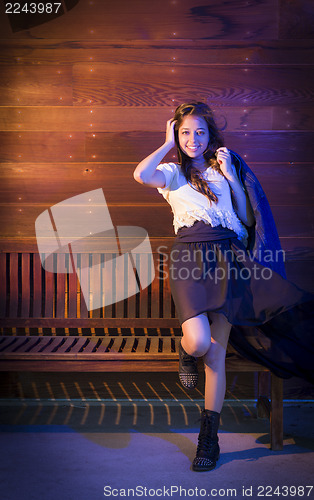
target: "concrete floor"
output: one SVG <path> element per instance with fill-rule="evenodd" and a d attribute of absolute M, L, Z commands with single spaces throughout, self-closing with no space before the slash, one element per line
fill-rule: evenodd
<path fill-rule="evenodd" d="M 267 494 L 272 498 L 314 498 L 313 478 L 314 464 L 314 446 L 313 403 L 284 403 L 284 449 L 277 452 L 270 450 L 269 422 L 265 419 L 257 419 L 254 401 L 226 400 L 221 416 L 220 437 L 221 456 L 216 469 L 206 473 L 196 473 L 191 470 L 191 462 L 194 457 L 199 427 L 199 410 L 202 406 L 202 400 L 149 399 L 145 400 L 128 399 L 104 400 L 47 400 L 3 398 L 0 402 L 1 490 L 1 500 L 94 500 L 104 498 L 154 498 L 219 497 L 258 498 Z"/>
<path fill-rule="evenodd" d="M 268 495 L 272 498 L 314 498 L 314 491 L 304 487 L 313 485 L 314 457 L 314 386 L 295 378 L 284 380 L 284 450 L 277 452 L 270 450 L 269 422 L 265 419 L 257 419 L 255 407 L 257 380 L 255 373 L 227 373 L 226 399 L 221 415 L 220 433 L 221 456 L 216 470 L 197 474 L 190 469 L 195 453 L 199 428 L 200 411 L 203 406 L 204 381 L 202 373 L 197 389 L 187 393 L 178 382 L 177 373 L 29 373 L 2 374 L 0 386 L 0 443 L 1 449 L 0 482 L 0 500 L 95 500 L 103 498 L 157 498 L 220 497 L 257 498 Z"/>

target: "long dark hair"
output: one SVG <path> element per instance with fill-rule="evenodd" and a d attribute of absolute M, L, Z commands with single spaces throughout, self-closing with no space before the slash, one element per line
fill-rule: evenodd
<path fill-rule="evenodd" d="M 209 106 L 202 102 L 183 103 L 175 110 L 174 119 L 176 122 L 174 131 L 177 148 L 178 160 L 181 169 L 187 181 L 198 191 L 206 196 L 211 201 L 217 203 L 218 199 L 217 195 L 211 190 L 205 179 L 203 179 L 201 173 L 192 165 L 192 159 L 181 150 L 178 137 L 178 131 L 185 117 L 191 115 L 202 117 L 207 123 L 209 134 L 209 142 L 206 150 L 203 155 L 208 165 L 223 175 L 215 156 L 215 151 L 224 145 L 223 138 L 215 122 L 213 113 Z"/>

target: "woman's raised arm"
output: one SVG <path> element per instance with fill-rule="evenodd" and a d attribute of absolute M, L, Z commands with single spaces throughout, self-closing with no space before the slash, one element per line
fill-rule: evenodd
<path fill-rule="evenodd" d="M 169 151 L 175 146 L 174 129 L 175 121 L 169 120 L 167 123 L 166 139 L 164 144 L 159 148 L 144 159 L 139 163 L 134 171 L 133 176 L 136 181 L 143 184 L 153 187 L 158 187 L 162 188 L 165 186 L 166 180 L 164 173 L 159 170 L 156 170 L 157 167 Z"/>

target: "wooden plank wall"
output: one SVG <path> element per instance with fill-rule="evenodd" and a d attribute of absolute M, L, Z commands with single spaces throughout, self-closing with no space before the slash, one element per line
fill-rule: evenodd
<path fill-rule="evenodd" d="M 161 0 L 149 2 L 145 0 L 74 0 L 61 2 L 68 11 L 57 17 L 21 17 L 7 16 L 1 3 L 0 102 L 1 251 L 37 251 L 34 222 L 37 216 L 47 208 L 69 197 L 102 187 L 115 225 L 139 225 L 147 229 L 154 251 L 161 245 L 170 245 L 173 235 L 171 209 L 157 190 L 143 187 L 134 181 L 132 174 L 137 163 L 163 142 L 166 121 L 179 103 L 193 99 L 203 100 L 212 106 L 222 127 L 227 120 L 226 145 L 243 156 L 261 181 L 271 204 L 283 246 L 289 259 L 288 276 L 302 286 L 313 289 L 314 218 L 313 189 L 313 108 L 314 54 L 313 45 L 313 3 L 309 0 L 255 0 L 222 2 L 218 0 Z M 167 159 L 174 159 L 174 150 Z"/>

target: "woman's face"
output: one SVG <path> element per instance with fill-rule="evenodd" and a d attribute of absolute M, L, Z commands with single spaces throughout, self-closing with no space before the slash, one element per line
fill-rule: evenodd
<path fill-rule="evenodd" d="M 182 151 L 188 156 L 193 159 L 200 158 L 206 150 L 208 146 L 209 140 L 209 133 L 207 124 L 204 118 L 199 116 L 187 115 L 183 120 L 179 128 L 178 133 L 179 144 Z"/>

